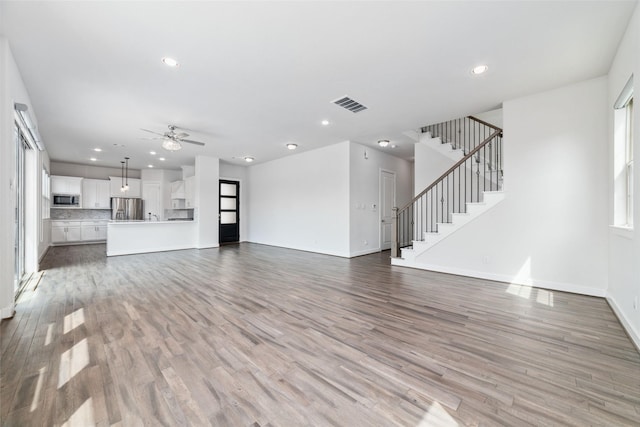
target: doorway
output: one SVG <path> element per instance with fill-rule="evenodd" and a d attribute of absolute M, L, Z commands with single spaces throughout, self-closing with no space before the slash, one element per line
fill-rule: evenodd
<path fill-rule="evenodd" d="M 395 192 L 396 188 L 396 176 L 394 172 L 380 170 L 380 223 L 381 227 L 380 232 L 380 246 L 381 250 L 386 250 L 391 248 L 393 220 L 393 207 L 395 207 L 396 201 L 396 196 Z"/>
<path fill-rule="evenodd" d="M 219 244 L 238 242 L 240 239 L 240 226 L 239 222 L 240 216 L 239 206 L 240 194 L 240 184 L 238 181 L 224 180 L 219 180 Z"/>

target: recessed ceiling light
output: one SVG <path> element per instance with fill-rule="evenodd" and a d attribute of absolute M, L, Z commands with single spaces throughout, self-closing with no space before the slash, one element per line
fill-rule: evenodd
<path fill-rule="evenodd" d="M 153 168 L 154 167 L 151 163 L 150 165 L 149 163 L 148 168 Z"/>
<path fill-rule="evenodd" d="M 244 160 L 247 162 L 253 162 L 254 160 L 254 158 L 252 157 L 247 157 L 249 156 L 245 157 L 244 156 Z"/>
<path fill-rule="evenodd" d="M 298 146 L 297 144 L 293 143 L 289 143 L 285 146 L 290 150 L 295 150 Z"/>
<path fill-rule="evenodd" d="M 330 124 L 330 122 L 329 121 L 325 119 L 326 120 L 322 120 L 321 123 L 324 126 L 326 126 Z"/>
<path fill-rule="evenodd" d="M 170 67 L 178 67 L 179 65 L 178 61 L 172 58 L 168 57 L 163 57 L 162 60 L 162 62 L 166 65 Z"/>
<path fill-rule="evenodd" d="M 487 71 L 488 70 L 488 66 L 486 65 L 478 65 L 472 69 L 472 73 L 476 75 L 481 74 Z"/>
<path fill-rule="evenodd" d="M 93 157 L 89 159 L 89 160 L 93 162 L 97 161 L 97 158 Z"/>
<path fill-rule="evenodd" d="M 379 140 L 378 143 L 381 147 L 387 147 L 389 144 L 390 143 L 389 140 Z"/>
<path fill-rule="evenodd" d="M 164 157 L 160 157 L 159 160 L 161 161 L 165 161 L 165 158 Z"/>
<path fill-rule="evenodd" d="M 100 148 L 94 148 L 94 151 L 97 152 L 102 152 L 102 149 Z"/>
<path fill-rule="evenodd" d="M 156 152 L 154 151 L 150 151 L 151 156 L 152 155 L 156 155 Z"/>
<path fill-rule="evenodd" d="M 391 148 L 395 148 L 398 146 L 396 144 L 392 144 L 391 147 Z"/>

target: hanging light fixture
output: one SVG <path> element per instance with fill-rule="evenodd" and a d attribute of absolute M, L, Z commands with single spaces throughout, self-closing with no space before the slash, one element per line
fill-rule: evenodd
<path fill-rule="evenodd" d="M 125 192 L 124 181 L 124 166 L 125 162 L 123 161 L 121 161 L 121 187 L 120 191 L 123 192 Z"/>
<path fill-rule="evenodd" d="M 165 138 L 162 143 L 162 148 L 163 148 L 168 151 L 176 151 L 181 149 L 182 145 L 177 141 L 171 138 Z"/>
<path fill-rule="evenodd" d="M 125 179 L 126 179 L 124 187 L 125 191 L 127 191 L 129 190 L 128 181 L 128 165 L 129 157 L 125 157 L 126 164 L 125 167 Z"/>

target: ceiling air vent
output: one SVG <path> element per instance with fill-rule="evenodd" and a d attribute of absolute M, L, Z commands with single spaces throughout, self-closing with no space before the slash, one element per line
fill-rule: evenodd
<path fill-rule="evenodd" d="M 367 107 L 350 98 L 346 96 L 331 102 L 337 105 L 346 109 L 354 113 L 357 113 L 366 109 Z"/>

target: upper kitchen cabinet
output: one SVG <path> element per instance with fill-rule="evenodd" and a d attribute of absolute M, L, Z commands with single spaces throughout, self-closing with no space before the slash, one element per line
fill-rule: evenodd
<path fill-rule="evenodd" d="M 192 176 L 185 179 L 185 208 L 195 208 L 195 176 Z"/>
<path fill-rule="evenodd" d="M 75 177 L 61 176 L 52 175 L 50 178 L 51 186 L 51 194 L 77 195 L 81 195 L 82 191 L 82 182 L 83 178 L 79 177 Z"/>
<path fill-rule="evenodd" d="M 122 186 L 123 182 L 121 177 L 110 177 L 110 193 L 111 197 L 139 198 L 141 198 L 141 180 L 134 178 L 128 178 L 128 183 L 129 189 L 126 191 L 121 191 Z"/>
<path fill-rule="evenodd" d="M 111 198 L 110 190 L 111 186 L 110 181 L 106 180 L 88 179 L 84 179 L 82 183 L 82 207 L 86 209 L 110 209 L 110 196 Z"/>
<path fill-rule="evenodd" d="M 185 199 L 185 182 L 181 180 L 180 181 L 176 181 L 171 183 L 171 199 Z"/>

